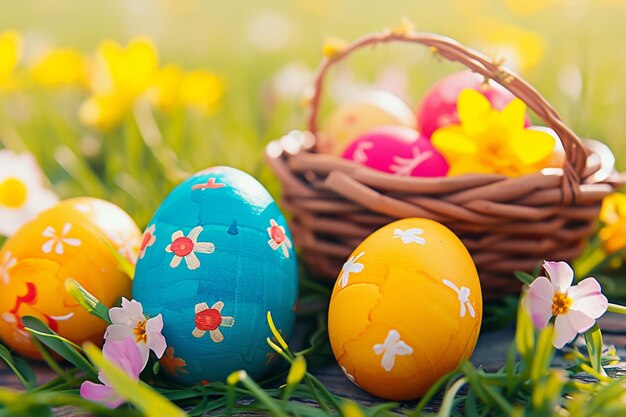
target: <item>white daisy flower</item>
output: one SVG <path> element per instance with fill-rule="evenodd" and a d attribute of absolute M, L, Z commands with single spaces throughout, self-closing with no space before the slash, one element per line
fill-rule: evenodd
<path fill-rule="evenodd" d="M 34 157 L 29 153 L 17 154 L 9 150 L 0 150 L 0 235 L 9 236 L 16 232 L 23 224 L 31 220 L 40 212 L 52 206 L 58 201 L 58 197 L 44 187 L 45 178 Z"/>

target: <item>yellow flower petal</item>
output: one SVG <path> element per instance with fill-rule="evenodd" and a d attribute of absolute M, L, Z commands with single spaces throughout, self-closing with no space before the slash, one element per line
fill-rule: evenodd
<path fill-rule="evenodd" d="M 96 128 L 100 130 L 107 131 L 119 124 L 125 115 L 129 110 L 129 104 L 125 97 L 113 94 L 114 95 L 95 95 L 91 96 L 81 104 L 79 111 L 79 117 L 82 123 L 88 126 Z"/>
<path fill-rule="evenodd" d="M 307 366 L 306 361 L 302 355 L 298 355 L 295 359 L 291 365 L 286 381 L 288 385 L 292 385 L 297 384 L 303 379 L 305 375 L 307 370 Z"/>
<path fill-rule="evenodd" d="M 451 176 L 467 174 L 490 174 L 497 173 L 493 166 L 486 165 L 475 157 L 463 157 L 451 164 L 447 175 Z"/>
<path fill-rule="evenodd" d="M 87 82 L 87 63 L 86 59 L 80 52 L 67 48 L 62 49 L 53 49 L 49 50 L 38 59 L 31 69 L 32 74 L 34 79 L 41 84 L 46 86 L 53 87 L 76 84 L 85 86 Z"/>
<path fill-rule="evenodd" d="M 288 350 L 288 346 L 286 342 L 280 333 L 275 326 L 270 311 L 268 311 L 267 314 L 267 321 L 271 331 L 275 338 L 283 349 L 286 351 Z"/>
<path fill-rule="evenodd" d="M 555 145 L 555 139 L 547 133 L 535 130 L 525 129 L 514 134 L 510 141 L 511 148 L 515 156 L 525 165 L 533 165 L 539 163 L 549 157 L 553 152 Z"/>
<path fill-rule="evenodd" d="M 206 70 L 198 70 L 188 73 L 182 81 L 180 87 L 180 99 L 182 103 L 196 110 L 205 115 L 209 115 L 215 112 L 218 107 L 220 101 L 224 94 L 225 90 L 224 82 L 216 75 Z"/>
<path fill-rule="evenodd" d="M 490 102 L 486 99 L 484 95 L 472 89 L 463 89 L 459 95 L 457 102 L 457 106 L 460 122 L 469 134 L 473 134 L 484 129 L 485 124 L 490 120 L 493 111 Z"/>
<path fill-rule="evenodd" d="M 7 30 L 7 31 L 0 33 L 0 90 L 12 90 L 15 86 L 15 81 L 13 78 L 13 73 L 21 58 L 22 52 L 22 40 L 20 35 L 18 32 L 11 30 Z"/>
<path fill-rule="evenodd" d="M 431 138 L 431 141 L 434 147 L 448 159 L 453 159 L 459 155 L 476 155 L 478 148 L 474 140 L 465 133 L 462 127 L 454 125 L 441 128 L 434 132 Z"/>
<path fill-rule="evenodd" d="M 511 129 L 522 129 L 524 126 L 526 115 L 526 105 L 521 99 L 515 98 L 501 111 L 500 116 L 500 122 Z"/>

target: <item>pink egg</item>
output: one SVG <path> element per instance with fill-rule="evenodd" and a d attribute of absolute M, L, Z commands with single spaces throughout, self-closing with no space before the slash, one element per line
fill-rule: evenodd
<path fill-rule="evenodd" d="M 469 88 L 481 92 L 490 102 L 494 109 L 501 110 L 516 97 L 502 86 L 492 81 L 485 85 L 483 76 L 470 71 L 461 71 L 450 75 L 435 83 L 426 93 L 418 107 L 417 116 L 419 128 L 423 135 L 429 138 L 438 128 L 459 122 L 457 110 L 457 100 L 460 92 L 464 89 Z M 527 116 L 526 127 L 530 126 L 530 120 Z"/>
<path fill-rule="evenodd" d="M 401 176 L 434 177 L 445 176 L 448 170 L 448 165 L 445 159 L 432 145 L 428 139 L 415 130 L 410 128 L 397 126 L 383 126 L 369 131 L 355 139 L 342 154 L 344 158 L 353 160 L 363 165 L 385 172 Z"/>

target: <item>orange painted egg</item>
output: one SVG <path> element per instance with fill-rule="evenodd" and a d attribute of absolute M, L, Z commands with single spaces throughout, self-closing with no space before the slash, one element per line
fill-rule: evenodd
<path fill-rule="evenodd" d="M 478 338 L 482 317 L 482 295 L 476 268 L 465 246 L 448 228 L 434 221 L 418 218 L 408 218 L 386 225 L 369 236 L 357 247 L 344 265 L 338 277 L 330 302 L 328 324 L 330 340 L 334 354 L 343 371 L 350 380 L 371 394 L 391 400 L 408 400 L 420 397 L 442 376 L 456 368 L 460 361 L 471 356 Z"/>
<path fill-rule="evenodd" d="M 106 324 L 83 309 L 65 289 L 64 284 L 67 278 L 74 278 L 105 305 L 113 305 L 120 296 L 130 297 L 131 281 L 120 269 L 113 251 L 118 250 L 130 260 L 136 259 L 141 233 L 130 217 L 116 205 L 94 198 L 79 198 L 62 201 L 25 225 L 6 241 L 0 252 L 0 339 L 14 350 L 27 356 L 36 358 L 40 355 L 22 326 L 21 317 L 28 315 L 37 317 L 62 336 L 76 343 L 90 341 L 101 344 Z"/>
<path fill-rule="evenodd" d="M 385 125 L 400 126 L 415 128 L 417 122 L 415 116 L 408 105 L 400 98 L 386 91 L 368 91 L 353 97 L 332 113 L 324 125 L 319 135 L 318 146 L 321 152 L 328 153 L 341 154 L 353 139 L 374 128 Z"/>

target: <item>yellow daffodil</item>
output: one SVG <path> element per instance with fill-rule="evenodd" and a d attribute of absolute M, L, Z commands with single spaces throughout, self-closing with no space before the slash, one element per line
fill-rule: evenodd
<path fill-rule="evenodd" d="M 626 247 L 626 195 L 619 193 L 614 193 L 604 198 L 600 214 L 600 219 L 603 225 L 599 232 L 599 237 L 603 240 L 604 248 L 608 253 L 614 253 Z"/>
<path fill-rule="evenodd" d="M 101 130 L 108 130 L 119 124 L 126 114 L 130 112 L 135 101 L 146 92 L 153 83 L 158 70 L 158 56 L 155 46 L 148 38 L 135 38 L 125 47 L 111 41 L 104 41 L 99 45 L 96 55 L 95 64 L 90 75 L 90 86 L 93 94 L 80 106 L 79 117 L 83 123 Z"/>
<path fill-rule="evenodd" d="M 30 154 L 16 154 L 6 149 L 0 151 L 0 235 L 10 236 L 15 232 L 26 222 L 31 220 L 40 212 L 54 205 L 58 200 L 55 194 L 44 187 L 44 175 L 35 158 Z"/>
<path fill-rule="evenodd" d="M 153 106 L 163 111 L 170 111 L 180 104 L 179 95 L 179 89 L 184 77 L 184 72 L 178 65 L 169 65 L 159 70 L 155 77 L 153 85 L 150 90 L 149 96 Z"/>
<path fill-rule="evenodd" d="M 520 99 L 515 99 L 501 111 L 494 110 L 488 100 L 480 93 L 471 89 L 465 89 L 460 93 L 457 104 L 460 124 L 447 126 L 439 129 L 432 135 L 432 144 L 444 155 L 450 166 L 449 176 L 472 173 L 496 173 L 514 177 L 538 171 L 550 165 L 556 142 L 552 136 L 542 131 L 524 128 L 526 106 Z"/>
<path fill-rule="evenodd" d="M 190 72 L 184 78 L 181 83 L 179 92 L 181 103 L 194 109 L 205 115 L 209 115 L 214 113 L 224 93 L 225 87 L 223 81 L 216 75 L 206 70 L 201 69 Z"/>
<path fill-rule="evenodd" d="M 131 40 L 125 48 L 113 41 L 104 41 L 99 45 L 96 55 L 96 68 L 92 78 L 92 88 L 95 93 L 101 95 L 110 95 L 117 92 L 119 97 L 124 96 L 131 101 L 146 91 L 151 85 L 158 69 L 158 55 L 155 46 L 149 39 L 140 37 Z"/>
<path fill-rule="evenodd" d="M 52 87 L 57 87 L 73 85 L 87 86 L 87 59 L 78 51 L 68 48 L 61 49 L 51 49 L 47 51 L 39 57 L 31 68 L 31 72 L 34 79 L 39 83 L 45 86 Z"/>
<path fill-rule="evenodd" d="M 18 32 L 11 30 L 7 30 L 7 31 L 0 33 L 0 91 L 8 91 L 14 89 L 16 84 L 14 77 L 14 72 L 21 59 L 22 51 L 22 38 Z"/>

